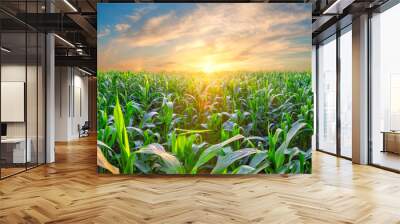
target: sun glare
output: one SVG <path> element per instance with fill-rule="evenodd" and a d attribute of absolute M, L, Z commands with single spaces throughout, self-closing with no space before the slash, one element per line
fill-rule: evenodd
<path fill-rule="evenodd" d="M 215 65 L 213 63 L 209 62 L 205 63 L 207 64 L 204 64 L 202 69 L 204 73 L 209 74 L 214 72 L 215 70 Z"/>

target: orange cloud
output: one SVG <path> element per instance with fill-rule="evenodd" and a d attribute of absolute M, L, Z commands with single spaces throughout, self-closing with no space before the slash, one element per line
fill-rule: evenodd
<path fill-rule="evenodd" d="M 188 13 L 182 15 L 172 11 L 152 17 L 145 21 L 142 26 L 133 31 L 118 35 L 112 40 L 106 44 L 99 46 L 99 70 L 118 70 L 187 71 L 199 70 L 206 65 L 212 63 L 215 70 L 304 70 L 310 68 L 311 46 L 311 12 L 295 6 L 287 6 L 293 13 L 289 13 L 285 10 L 278 10 L 269 4 L 198 4 L 195 9 Z M 306 26 L 299 26 L 298 21 L 305 21 Z"/>

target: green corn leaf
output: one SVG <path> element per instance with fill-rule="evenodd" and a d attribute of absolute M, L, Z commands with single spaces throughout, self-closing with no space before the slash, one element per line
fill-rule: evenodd
<path fill-rule="evenodd" d="M 278 149 L 275 153 L 274 159 L 275 165 L 275 169 L 277 170 L 281 169 L 282 165 L 283 166 L 285 159 L 285 157 L 284 150 L 280 150 Z"/>
<path fill-rule="evenodd" d="M 215 166 L 211 172 L 211 174 L 220 174 L 224 173 L 225 169 L 236 161 L 240 159 L 256 153 L 258 150 L 254 148 L 244 148 L 246 149 L 241 149 L 228 154 L 224 156 L 219 156 L 217 162 Z"/>
<path fill-rule="evenodd" d="M 254 172 L 256 170 L 252 167 L 247 165 L 242 165 L 240 166 L 233 171 L 232 174 L 250 174 Z"/>
<path fill-rule="evenodd" d="M 271 166 L 271 162 L 269 160 L 265 160 L 251 173 L 253 174 L 257 174 Z"/>
<path fill-rule="evenodd" d="M 305 167 L 305 157 L 303 153 L 300 153 L 299 156 L 299 163 L 300 173 L 304 173 Z"/>
<path fill-rule="evenodd" d="M 265 160 L 267 156 L 267 152 L 265 151 L 260 151 L 256 153 L 250 162 L 249 166 L 254 167 L 252 168 L 256 168 L 261 162 Z"/>
<path fill-rule="evenodd" d="M 183 135 L 190 134 L 203 133 L 209 132 L 212 130 L 206 130 L 208 129 L 202 130 L 195 130 L 185 129 L 175 128 L 176 131 L 183 132 L 178 134 Z"/>
<path fill-rule="evenodd" d="M 128 138 L 124 121 L 124 117 L 120 106 L 118 98 L 116 100 L 116 104 L 114 108 L 114 122 L 117 133 L 117 137 L 120 145 L 121 150 L 129 157 L 130 155 L 130 151 Z"/>
<path fill-rule="evenodd" d="M 122 172 L 125 174 L 132 174 L 134 171 L 135 166 L 134 165 L 135 156 L 130 154 L 130 149 L 128 136 L 124 120 L 124 118 L 119 102 L 118 97 L 116 100 L 116 104 L 114 108 L 114 124 L 116 129 L 116 133 L 119 145 L 119 147 L 121 151 L 120 170 L 122 167 Z"/>
<path fill-rule="evenodd" d="M 183 174 L 184 172 L 184 168 L 176 157 L 172 155 L 165 151 L 162 145 L 155 143 L 154 143 L 140 149 L 134 153 L 151 154 L 156 155 L 160 157 L 162 160 L 164 165 L 163 170 L 168 174 Z"/>
<path fill-rule="evenodd" d="M 275 153 L 275 158 L 274 156 L 275 164 L 275 169 L 277 170 L 281 170 L 285 160 L 285 152 L 290 143 L 292 139 L 298 132 L 301 129 L 307 124 L 303 123 L 296 122 L 289 131 L 284 141 L 279 147 Z"/>
<path fill-rule="evenodd" d="M 192 174 L 196 174 L 198 169 L 203 165 L 216 156 L 217 156 L 218 153 L 224 146 L 229 144 L 233 142 L 244 138 L 245 137 L 239 134 L 218 144 L 213 145 L 204 150 L 199 157 L 198 161 L 196 163 L 191 172 Z"/>
<path fill-rule="evenodd" d="M 97 146 L 101 146 L 99 147 L 102 148 L 106 149 L 112 153 L 114 153 L 114 150 L 109 146 L 103 142 L 99 140 L 97 140 Z"/>

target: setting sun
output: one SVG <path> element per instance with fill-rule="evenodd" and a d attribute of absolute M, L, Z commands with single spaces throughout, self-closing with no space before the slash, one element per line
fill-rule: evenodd
<path fill-rule="evenodd" d="M 215 65 L 213 63 L 209 62 L 205 64 L 202 69 L 204 73 L 205 73 L 209 74 L 214 72 L 215 70 Z"/>

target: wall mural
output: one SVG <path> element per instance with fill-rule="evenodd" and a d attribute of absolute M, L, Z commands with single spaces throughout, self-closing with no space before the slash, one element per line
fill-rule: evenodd
<path fill-rule="evenodd" d="M 129 174 L 266 174 L 311 173 L 311 139 L 313 132 L 313 95 L 311 81 L 311 8 L 309 4 L 268 4 L 264 3 L 224 4 L 219 3 L 209 4 L 158 4 L 154 3 L 142 4 L 131 3 L 127 4 L 98 4 L 98 145 L 98 173 Z"/>

